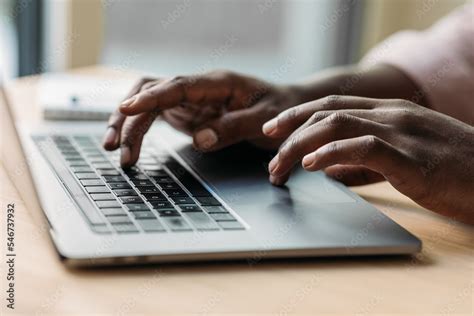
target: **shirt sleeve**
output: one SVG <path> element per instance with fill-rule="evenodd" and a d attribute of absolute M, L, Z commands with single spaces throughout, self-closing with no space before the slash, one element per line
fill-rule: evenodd
<path fill-rule="evenodd" d="M 385 40 L 370 51 L 361 61 L 361 66 L 366 67 L 381 63 L 388 64 L 398 68 L 414 81 L 422 89 L 412 99 L 415 103 L 424 97 L 428 102 L 431 108 L 461 120 L 469 124 L 474 125 L 474 2 L 469 3 L 457 9 L 425 31 L 403 31 L 395 34 Z"/>

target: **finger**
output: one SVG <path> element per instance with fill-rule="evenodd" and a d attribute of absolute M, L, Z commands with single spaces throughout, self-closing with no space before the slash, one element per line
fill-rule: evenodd
<path fill-rule="evenodd" d="M 143 91 L 122 103 L 120 109 L 123 115 L 133 115 L 149 111 L 156 108 L 161 110 L 168 109 L 183 103 L 188 103 L 200 105 L 203 104 L 215 103 L 228 104 L 232 103 L 236 100 L 241 100 L 239 91 L 241 90 L 244 81 L 241 77 L 231 73 L 223 71 L 216 71 L 207 74 L 192 76 L 181 76 L 164 82 L 149 89 Z"/>
<path fill-rule="evenodd" d="M 114 150 L 118 148 L 120 143 L 120 137 L 122 125 L 126 117 L 117 108 L 110 117 L 108 121 L 108 126 L 103 139 L 103 145 L 104 149 L 109 150 Z M 142 87 L 148 83 L 155 80 L 151 78 L 141 78 L 135 85 L 128 94 L 125 99 L 127 99 L 139 92 Z"/>
<path fill-rule="evenodd" d="M 409 160 L 404 154 L 387 142 L 373 135 L 367 135 L 359 137 L 335 141 L 327 144 L 308 154 L 304 157 L 302 163 L 304 168 L 309 171 L 314 171 L 338 164 L 357 166 L 362 166 L 382 175 L 390 181 L 396 178 L 400 179 L 407 171 L 410 164 Z"/>
<path fill-rule="evenodd" d="M 125 168 L 134 165 L 138 160 L 142 142 L 145 134 L 148 130 L 158 114 L 159 113 L 155 111 L 147 113 L 143 113 L 132 117 L 127 117 L 123 125 L 121 137 L 121 158 L 120 160 L 121 166 Z"/>
<path fill-rule="evenodd" d="M 380 104 L 380 100 L 374 99 L 364 98 L 349 96 L 329 96 L 324 98 L 313 101 L 297 106 L 291 108 L 281 113 L 275 118 L 265 123 L 263 127 L 264 134 L 270 137 L 286 137 L 310 118 L 315 112 L 322 111 L 353 110 L 370 110 Z"/>
<path fill-rule="evenodd" d="M 282 176 L 286 173 L 300 160 L 307 154 L 326 144 L 337 140 L 367 135 L 385 136 L 384 125 L 369 120 L 349 115 L 336 112 L 325 119 L 292 136 L 280 149 L 278 154 L 269 164 L 270 173 L 275 176 Z"/>
<path fill-rule="evenodd" d="M 324 170 L 327 175 L 344 184 L 350 186 L 357 186 L 370 184 L 378 182 L 385 180 L 385 178 L 380 174 L 364 167 L 359 166 L 345 165 L 336 165 L 325 168 Z"/>
<path fill-rule="evenodd" d="M 383 124 L 384 118 L 385 113 L 380 111 L 366 110 L 337 110 L 335 111 L 318 111 L 312 114 L 306 122 L 305 122 L 291 133 L 281 145 L 282 147 L 295 135 L 306 129 L 312 125 L 317 123 L 333 115 L 347 115 L 369 120 L 375 122 Z"/>
<path fill-rule="evenodd" d="M 266 118 L 265 113 L 262 109 L 265 105 L 261 104 L 253 107 L 234 111 L 228 112 L 216 119 L 210 121 L 204 125 L 196 129 L 193 137 L 194 145 L 197 149 L 204 151 L 214 151 L 239 142 L 248 139 L 256 138 L 262 136 L 261 125 Z"/>

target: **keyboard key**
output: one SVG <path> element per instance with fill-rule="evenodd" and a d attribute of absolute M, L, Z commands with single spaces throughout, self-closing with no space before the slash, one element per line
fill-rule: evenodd
<path fill-rule="evenodd" d="M 85 161 L 83 160 L 78 160 L 76 161 L 69 161 L 69 166 L 74 167 L 85 167 L 90 165 Z"/>
<path fill-rule="evenodd" d="M 138 212 L 134 212 L 132 213 L 135 218 L 138 219 L 156 219 L 156 216 L 151 212 L 142 211 Z"/>
<path fill-rule="evenodd" d="M 146 193 L 142 195 L 149 201 L 167 201 L 166 197 L 163 194 L 159 193 Z"/>
<path fill-rule="evenodd" d="M 91 229 L 95 232 L 100 234 L 104 234 L 111 233 L 111 230 L 104 224 L 102 225 L 91 225 Z"/>
<path fill-rule="evenodd" d="M 188 231 L 192 230 L 190 226 L 187 223 L 182 217 L 162 217 L 162 219 L 169 228 L 173 231 Z"/>
<path fill-rule="evenodd" d="M 172 201 L 179 205 L 186 204 L 195 204 L 194 200 L 189 197 L 171 197 Z"/>
<path fill-rule="evenodd" d="M 156 160 L 153 158 L 152 157 L 146 158 L 142 156 L 141 156 L 138 161 L 137 164 L 149 166 L 153 166 L 157 164 Z"/>
<path fill-rule="evenodd" d="M 134 166 L 126 168 L 121 168 L 124 173 L 128 175 L 132 174 L 136 174 L 141 172 L 140 169 Z"/>
<path fill-rule="evenodd" d="M 214 220 L 219 221 L 235 221 L 235 218 L 229 213 L 211 213 L 210 215 Z"/>
<path fill-rule="evenodd" d="M 180 189 L 180 186 L 176 183 L 164 183 L 160 184 L 160 186 L 162 189 Z"/>
<path fill-rule="evenodd" d="M 186 215 L 188 219 L 189 219 L 196 229 L 201 230 L 217 230 L 220 228 L 219 227 L 209 216 L 204 213 L 187 213 Z"/>
<path fill-rule="evenodd" d="M 132 212 L 139 211 L 148 211 L 151 209 L 145 204 L 126 204 L 125 207 Z"/>
<path fill-rule="evenodd" d="M 88 186 L 86 187 L 85 187 L 87 192 L 90 193 L 110 193 L 110 190 L 105 186 Z"/>
<path fill-rule="evenodd" d="M 196 198 L 200 203 L 201 205 L 208 206 L 219 206 L 222 204 L 213 197 L 196 197 Z"/>
<path fill-rule="evenodd" d="M 180 205 L 181 210 L 184 212 L 202 212 L 202 210 L 199 206 L 195 205 Z"/>
<path fill-rule="evenodd" d="M 77 135 L 73 136 L 73 139 L 77 141 L 78 142 L 92 142 L 91 137 L 86 135 Z M 54 137 L 64 138 L 67 136 L 56 136 Z"/>
<path fill-rule="evenodd" d="M 112 216 L 108 216 L 106 217 L 109 222 L 113 224 L 119 223 L 128 224 L 133 224 L 129 217 L 126 215 L 116 215 Z"/>
<path fill-rule="evenodd" d="M 113 194 L 109 193 L 94 193 L 96 194 L 91 194 L 91 198 L 95 201 L 106 201 L 111 200 L 115 201 L 115 198 Z"/>
<path fill-rule="evenodd" d="M 106 158 L 105 157 L 102 153 L 99 152 L 101 151 L 96 151 L 98 152 L 90 152 L 85 154 L 85 155 L 88 159 L 92 161 L 93 160 L 100 158 L 101 160 Z"/>
<path fill-rule="evenodd" d="M 98 169 L 115 169 L 112 164 L 111 164 L 107 162 L 105 163 L 92 163 L 93 166 Z"/>
<path fill-rule="evenodd" d="M 162 176 L 168 176 L 168 175 L 165 170 L 161 169 L 154 170 L 146 169 L 145 172 L 148 176 L 153 176 L 157 177 Z M 159 168 L 158 166 L 157 168 Z"/>
<path fill-rule="evenodd" d="M 97 206 L 100 208 L 119 208 L 122 206 L 116 201 L 96 201 Z"/>
<path fill-rule="evenodd" d="M 109 161 L 105 158 L 105 157 L 101 156 L 97 157 L 91 157 L 87 159 L 92 163 L 105 163 Z"/>
<path fill-rule="evenodd" d="M 116 224 L 113 224 L 113 228 L 119 233 L 136 233 L 140 232 L 138 230 L 133 223 L 131 224 L 125 224 L 120 223 Z"/>
<path fill-rule="evenodd" d="M 126 182 L 126 179 L 122 176 L 104 176 L 105 181 L 108 182 Z"/>
<path fill-rule="evenodd" d="M 99 174 L 103 176 L 108 175 L 115 175 L 117 176 L 121 174 L 116 170 L 110 169 L 99 169 L 97 170 L 98 174 Z"/>
<path fill-rule="evenodd" d="M 137 173 L 133 174 L 127 174 L 130 179 L 133 180 L 148 180 L 148 178 L 145 174 L 141 173 Z"/>
<path fill-rule="evenodd" d="M 224 208 L 221 206 L 206 206 L 208 207 L 204 207 L 204 208 L 207 212 L 208 213 L 228 213 L 228 211 Z"/>
<path fill-rule="evenodd" d="M 223 222 L 218 222 L 219 226 L 225 230 L 241 230 L 245 229 L 243 225 L 242 225 L 237 221 L 221 221 Z"/>
<path fill-rule="evenodd" d="M 100 210 L 102 214 L 103 214 L 106 216 L 125 215 L 126 215 L 126 212 L 121 208 L 101 208 Z"/>
<path fill-rule="evenodd" d="M 134 196 L 138 195 L 136 191 L 132 189 L 120 189 L 118 190 L 114 190 L 114 192 L 118 197 L 127 196 Z"/>
<path fill-rule="evenodd" d="M 186 192 L 181 189 L 164 189 L 163 191 L 167 193 L 169 197 L 186 197 L 189 195 Z"/>
<path fill-rule="evenodd" d="M 97 155 L 101 154 L 101 151 L 98 149 L 94 147 L 86 147 L 82 148 L 82 151 L 86 153 L 86 155 Z"/>
<path fill-rule="evenodd" d="M 175 183 L 175 180 L 168 176 L 160 176 L 156 177 L 152 177 L 156 182 L 160 184 L 165 183 Z"/>
<path fill-rule="evenodd" d="M 157 211 L 161 217 L 172 216 L 180 216 L 180 214 L 174 209 L 159 209 Z"/>
<path fill-rule="evenodd" d="M 67 156 L 64 158 L 68 161 L 86 161 L 79 155 L 75 155 L 77 156 Z"/>
<path fill-rule="evenodd" d="M 136 180 L 131 180 L 135 185 L 135 186 L 139 187 L 152 186 L 154 187 L 155 185 L 149 180 L 138 180 L 134 179 Z"/>
<path fill-rule="evenodd" d="M 81 180 L 86 179 L 98 179 L 99 177 L 94 173 L 77 173 L 75 174 L 77 178 Z"/>
<path fill-rule="evenodd" d="M 108 184 L 111 189 L 115 191 L 115 190 L 126 189 L 131 189 L 131 185 L 125 182 L 117 182 L 115 183 L 110 183 Z"/>
<path fill-rule="evenodd" d="M 149 219 L 138 219 L 137 222 L 142 229 L 146 232 L 162 232 L 166 231 L 162 224 L 157 220 Z"/>
<path fill-rule="evenodd" d="M 96 179 L 94 180 L 82 180 L 80 181 L 82 185 L 86 187 L 89 186 L 104 186 L 104 182 L 100 180 Z"/>
<path fill-rule="evenodd" d="M 125 196 L 123 197 L 119 197 L 119 199 L 122 203 L 127 204 L 139 204 L 143 202 L 143 200 L 138 196 Z"/>
<path fill-rule="evenodd" d="M 76 173 L 79 172 L 93 172 L 93 169 L 88 166 L 87 167 L 83 166 L 79 167 L 71 167 L 71 170 Z"/>
<path fill-rule="evenodd" d="M 146 187 L 141 186 L 137 186 L 137 190 L 141 193 L 145 194 L 154 193 L 158 193 L 160 192 L 158 188 L 149 186 L 144 186 Z"/>
<path fill-rule="evenodd" d="M 173 205 L 170 203 L 166 201 L 153 201 L 151 203 L 153 207 L 153 208 L 158 209 L 174 209 Z"/>

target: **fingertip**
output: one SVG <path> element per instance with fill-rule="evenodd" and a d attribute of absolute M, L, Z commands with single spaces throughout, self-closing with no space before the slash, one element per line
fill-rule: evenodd
<path fill-rule="evenodd" d="M 263 134 L 267 135 L 265 136 L 270 136 L 274 135 L 277 131 L 277 118 L 274 118 L 270 120 L 263 124 L 262 129 Z"/>
<path fill-rule="evenodd" d="M 289 177 L 281 176 L 283 177 L 279 177 L 271 175 L 270 174 L 269 179 L 270 183 L 275 186 L 282 186 L 287 182 L 288 178 Z"/>
<path fill-rule="evenodd" d="M 131 152 L 130 147 L 126 146 L 127 145 L 123 145 L 121 146 L 120 163 L 123 168 L 130 167 L 131 165 Z"/>
<path fill-rule="evenodd" d="M 313 151 L 313 153 L 308 154 L 305 156 L 303 158 L 301 163 L 303 168 L 308 171 L 312 171 L 317 169 L 315 165 L 316 163 L 316 155 Z"/>
<path fill-rule="evenodd" d="M 118 134 L 115 127 L 111 126 L 109 126 L 104 134 L 103 143 L 102 141 L 103 148 L 109 151 L 114 150 L 117 148 L 118 140 Z"/>
<path fill-rule="evenodd" d="M 219 140 L 217 134 L 213 129 L 209 128 L 205 128 L 195 133 L 193 137 L 193 145 L 198 149 L 202 151 L 208 151 L 212 150 L 213 147 L 215 147 Z"/>

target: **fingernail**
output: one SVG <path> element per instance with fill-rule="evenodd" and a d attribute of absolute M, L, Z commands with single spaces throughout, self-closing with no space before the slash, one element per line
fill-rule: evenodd
<path fill-rule="evenodd" d="M 130 161 L 131 157 L 131 155 L 130 148 L 127 146 L 122 146 L 121 149 L 121 159 L 120 161 L 121 165 L 128 165 Z"/>
<path fill-rule="evenodd" d="M 136 99 L 136 96 L 134 96 L 122 102 L 120 105 L 121 108 L 126 108 L 133 104 Z"/>
<path fill-rule="evenodd" d="M 117 133 L 115 128 L 113 127 L 108 127 L 104 135 L 103 142 L 106 145 L 111 145 L 115 143 L 116 141 Z"/>
<path fill-rule="evenodd" d="M 303 167 L 306 168 L 310 166 L 315 163 L 316 158 L 316 154 L 315 153 L 311 153 L 303 157 L 302 162 Z"/>
<path fill-rule="evenodd" d="M 265 123 L 262 128 L 263 133 L 267 135 L 271 135 L 276 130 L 277 124 L 277 118 L 275 118 Z"/>
<path fill-rule="evenodd" d="M 206 128 L 196 133 L 195 138 L 197 146 L 202 149 L 207 149 L 213 146 L 217 143 L 218 139 L 217 134 L 212 129 L 208 128 Z"/>
<path fill-rule="evenodd" d="M 270 161 L 269 166 L 269 171 L 272 175 L 275 172 L 278 166 L 278 155 L 277 155 Z"/>

